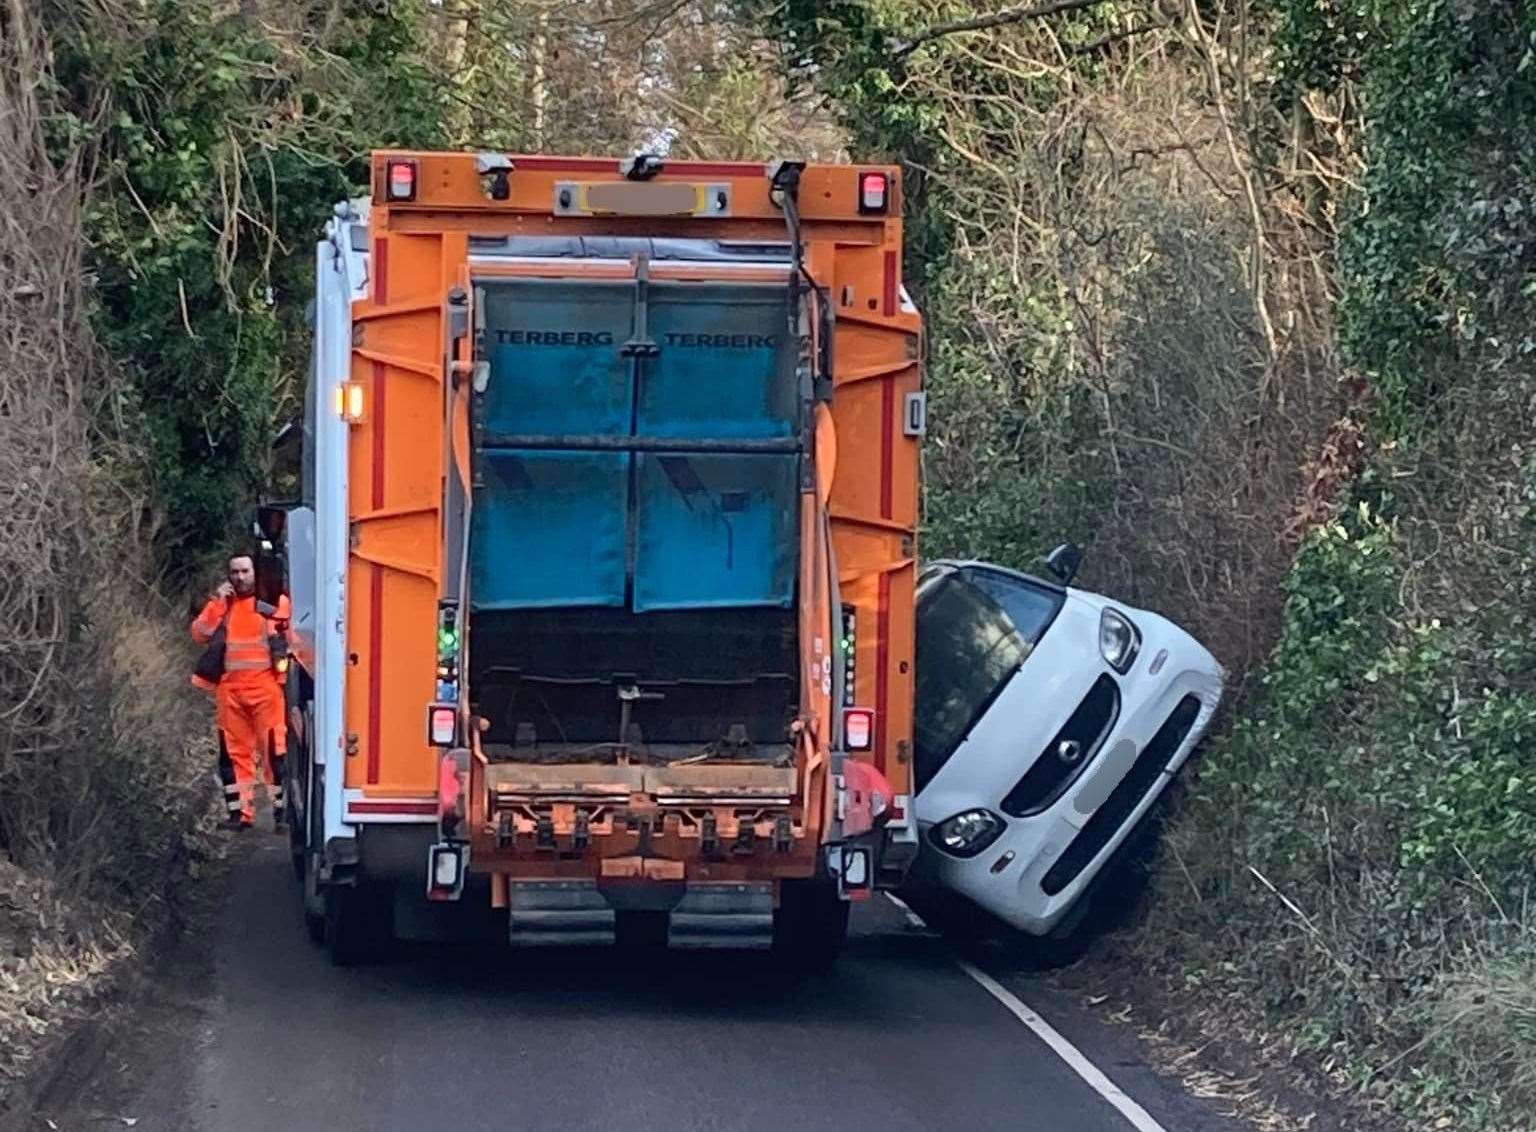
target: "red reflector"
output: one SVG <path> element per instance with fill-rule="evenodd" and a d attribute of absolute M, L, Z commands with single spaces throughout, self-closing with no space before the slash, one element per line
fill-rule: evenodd
<path fill-rule="evenodd" d="M 887 209 L 889 184 L 887 174 L 878 172 L 868 172 L 860 175 L 860 195 L 859 206 L 862 213 L 882 213 Z"/>
<path fill-rule="evenodd" d="M 456 723 L 456 709 L 445 707 L 434 707 L 430 712 L 430 723 L 429 727 L 430 741 L 433 745 L 452 746 L 455 737 Z"/>
<path fill-rule="evenodd" d="M 855 751 L 864 751 L 871 749 L 874 729 L 874 713 L 871 709 L 853 708 L 844 711 L 844 729 L 845 749 Z"/>
<path fill-rule="evenodd" d="M 388 162 L 387 172 L 388 196 L 391 201 L 412 201 L 416 194 L 416 165 L 412 162 L 404 161 Z"/>
<path fill-rule="evenodd" d="M 440 814 L 451 815 L 458 813 L 463 784 L 457 764 L 450 755 L 442 758 L 440 762 L 438 791 Z"/>

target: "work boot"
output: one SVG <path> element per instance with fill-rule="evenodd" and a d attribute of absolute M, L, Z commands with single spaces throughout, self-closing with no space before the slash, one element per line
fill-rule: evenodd
<path fill-rule="evenodd" d="M 283 832 L 285 828 L 285 817 L 283 809 L 279 807 L 273 809 L 273 826 L 274 832 Z"/>

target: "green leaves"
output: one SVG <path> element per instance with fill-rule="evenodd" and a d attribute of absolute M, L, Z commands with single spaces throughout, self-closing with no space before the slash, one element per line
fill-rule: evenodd
<path fill-rule="evenodd" d="M 98 278 L 92 312 L 98 335 L 128 378 L 138 433 L 146 443 L 161 532 L 156 550 L 173 578 L 198 569 L 199 557 L 243 525 L 244 508 L 263 485 L 275 423 L 290 407 L 307 367 L 302 315 L 310 288 L 310 248 L 334 202 L 352 194 L 364 175 L 362 154 L 382 143 L 431 145 L 437 139 L 438 91 L 408 55 L 415 43 L 410 16 L 351 8 L 323 28 L 306 26 L 306 11 L 274 12 L 266 23 L 239 18 L 207 0 L 161 0 L 130 9 L 83 7 L 55 21 L 54 50 L 57 90 L 50 134 L 62 148 L 84 137 L 96 106 L 108 106 L 94 141 L 99 157 L 99 181 L 86 215 L 92 267 Z M 133 13 L 123 27 L 109 21 L 108 13 Z"/>

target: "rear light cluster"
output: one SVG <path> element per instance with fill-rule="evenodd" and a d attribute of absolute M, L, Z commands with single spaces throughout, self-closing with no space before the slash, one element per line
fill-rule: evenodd
<path fill-rule="evenodd" d="M 454 745 L 457 729 L 457 708 L 447 705 L 433 705 L 429 710 L 429 741 L 432 745 L 445 747 Z"/>
<path fill-rule="evenodd" d="M 846 605 L 842 607 L 842 630 L 840 644 L 843 660 L 842 683 L 842 705 L 846 707 L 854 706 L 856 695 L 857 617 L 854 607 Z"/>
<path fill-rule="evenodd" d="M 905 820 L 907 796 L 895 794 L 885 776 L 868 761 L 847 759 L 837 780 L 839 794 L 837 817 L 844 825 L 844 834 L 855 836 L 876 826 Z"/>
<path fill-rule="evenodd" d="M 438 747 L 452 747 L 459 741 L 459 684 L 460 636 L 457 603 L 451 600 L 440 602 L 435 678 L 436 701 L 428 706 L 428 743 Z"/>
<path fill-rule="evenodd" d="M 441 838 L 447 841 L 460 839 L 461 825 L 467 818 L 467 791 L 470 772 L 470 756 L 467 749 L 460 748 L 442 753 L 439 760 L 438 802 Z"/>
<path fill-rule="evenodd" d="M 409 202 L 415 199 L 417 191 L 417 165 L 415 161 L 405 160 L 392 160 L 387 163 L 386 172 L 386 199 L 391 202 Z"/>
<path fill-rule="evenodd" d="M 874 746 L 875 714 L 872 709 L 855 707 L 845 709 L 843 716 L 844 749 L 851 751 L 870 751 Z"/>
<path fill-rule="evenodd" d="M 446 703 L 456 703 L 459 699 L 458 683 L 459 677 L 460 645 L 459 613 L 457 602 L 445 601 L 439 605 L 439 625 L 437 639 L 437 663 L 436 668 L 437 700 Z"/>
<path fill-rule="evenodd" d="M 861 214 L 873 215 L 886 213 L 889 209 L 890 179 L 886 173 L 870 171 L 859 174 L 859 210 Z"/>

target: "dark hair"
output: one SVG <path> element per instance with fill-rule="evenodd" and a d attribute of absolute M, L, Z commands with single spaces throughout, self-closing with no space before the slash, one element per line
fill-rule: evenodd
<path fill-rule="evenodd" d="M 237 550 L 231 552 L 226 559 L 226 569 L 236 558 L 245 558 L 250 560 L 253 568 L 255 565 L 255 559 L 253 553 L 248 550 Z"/>

